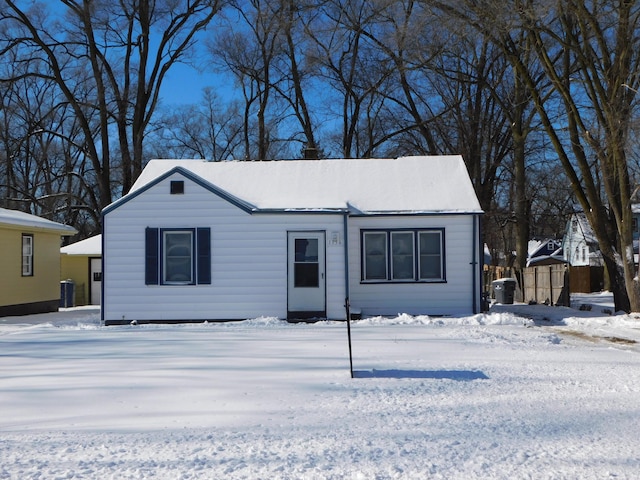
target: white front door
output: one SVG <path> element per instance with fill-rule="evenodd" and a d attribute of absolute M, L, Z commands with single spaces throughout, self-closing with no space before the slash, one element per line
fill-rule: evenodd
<path fill-rule="evenodd" d="M 90 258 L 90 305 L 101 305 L 101 295 L 102 273 L 102 262 L 100 258 Z"/>
<path fill-rule="evenodd" d="M 288 310 L 290 318 L 299 318 L 326 317 L 325 251 L 325 232 L 288 232 Z"/>

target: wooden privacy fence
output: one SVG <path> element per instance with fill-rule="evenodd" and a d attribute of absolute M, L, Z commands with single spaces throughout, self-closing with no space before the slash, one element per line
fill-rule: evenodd
<path fill-rule="evenodd" d="M 543 303 L 551 305 L 562 305 L 569 306 L 570 303 L 568 270 L 566 264 L 552 264 L 525 268 L 523 272 L 523 302 L 527 302 Z"/>
<path fill-rule="evenodd" d="M 555 264 L 551 265 L 542 265 L 525 268 L 521 277 L 514 268 L 493 266 L 484 265 L 484 292 L 492 293 L 492 281 L 503 278 L 514 278 L 517 282 L 515 296 L 515 302 L 534 302 L 569 306 L 570 300 L 569 294 L 582 292 L 586 293 L 601 291 L 605 282 L 604 273 L 604 267 L 585 266 L 581 267 L 574 267 L 563 264 Z"/>
<path fill-rule="evenodd" d="M 570 286 L 571 293 L 586 293 L 602 291 L 605 285 L 604 267 L 600 266 L 569 266 Z"/>

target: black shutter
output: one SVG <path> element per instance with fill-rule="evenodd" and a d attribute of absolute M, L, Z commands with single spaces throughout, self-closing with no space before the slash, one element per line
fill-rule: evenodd
<path fill-rule="evenodd" d="M 159 285 L 159 268 L 160 264 L 159 257 L 159 228 L 151 228 L 147 227 L 145 233 L 145 285 Z"/>
<path fill-rule="evenodd" d="M 210 228 L 197 228 L 197 284 L 211 284 L 211 239 Z"/>

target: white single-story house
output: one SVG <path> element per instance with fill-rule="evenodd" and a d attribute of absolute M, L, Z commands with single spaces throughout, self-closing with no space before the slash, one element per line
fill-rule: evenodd
<path fill-rule="evenodd" d="M 323 318 L 346 319 L 348 312 L 367 316 L 407 314 L 464 315 L 481 311 L 483 247 L 479 237 L 482 212 L 461 156 L 418 156 L 393 159 L 352 159 L 245 162 L 211 162 L 199 160 L 151 160 L 129 193 L 103 210 L 103 279 L 102 318 L 105 324 L 137 322 L 171 322 L 244 319 L 265 316 L 293 319 Z"/>

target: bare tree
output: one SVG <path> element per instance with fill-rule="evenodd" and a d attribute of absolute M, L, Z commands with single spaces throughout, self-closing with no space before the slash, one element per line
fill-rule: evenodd
<path fill-rule="evenodd" d="M 290 106 L 295 117 L 300 125 L 303 148 L 308 156 L 318 157 L 320 148 L 315 135 L 315 123 L 307 97 L 312 95 L 309 79 L 313 78 L 306 53 L 309 41 L 309 37 L 306 32 L 317 11 L 317 1 L 303 2 L 291 0 L 283 0 L 281 12 L 282 33 L 284 40 L 284 55 L 285 59 L 281 64 L 284 71 L 280 75 L 285 81 L 274 86 L 282 97 Z M 294 134 L 293 138 L 299 136 Z"/>
<path fill-rule="evenodd" d="M 81 142 L 81 134 L 76 117 L 53 81 L 34 75 L 44 65 L 36 59 L 30 62 L 17 61 L 4 63 L 1 70 L 3 76 L 16 79 L 0 83 L 4 107 L 0 113 L 1 124 L 0 137 L 3 160 L 1 164 L 4 171 L 0 187 L 3 192 L 2 205 L 33 213 L 58 221 L 75 225 L 81 232 L 94 231 L 99 223 L 99 213 L 88 206 L 94 204 L 93 187 L 87 184 L 91 172 L 85 172 L 82 165 L 84 157 L 77 142 Z M 11 58 L 16 52 L 7 52 L 4 57 Z"/>
<path fill-rule="evenodd" d="M 308 55 L 310 65 L 314 66 L 320 79 L 328 86 L 324 93 L 325 102 L 323 114 L 338 119 L 340 131 L 338 145 L 340 155 L 346 158 L 372 156 L 381 143 L 379 139 L 383 134 L 385 113 L 384 96 L 380 94 L 391 74 L 392 66 L 381 50 L 371 43 L 365 32 L 373 29 L 372 24 L 380 20 L 380 14 L 392 1 L 362 1 L 330 0 L 322 4 L 318 14 L 308 26 L 306 32 L 312 42 L 313 48 Z"/>
<path fill-rule="evenodd" d="M 245 159 L 264 160 L 275 156 L 275 144 L 277 140 L 277 127 L 283 115 L 276 102 L 274 86 L 282 82 L 275 64 L 281 60 L 283 48 L 282 17 L 283 2 L 279 1 L 272 2 L 264 0 L 235 0 L 226 20 L 210 43 L 210 50 L 213 62 L 232 73 L 241 88 L 244 101 L 244 110 L 243 114 Z M 252 118 L 254 114 L 256 119 L 255 128 L 256 134 L 252 136 L 253 126 Z"/>
<path fill-rule="evenodd" d="M 607 268 L 617 310 L 640 311 L 640 290 L 633 259 L 631 200 L 633 191 L 627 159 L 628 139 L 633 111 L 637 104 L 636 94 L 639 84 L 640 5 L 631 1 L 608 2 L 603 0 L 550 2 L 526 0 L 516 2 L 511 9 L 505 10 L 501 2 L 488 1 L 462 3 L 438 2 L 443 11 L 462 18 L 494 40 L 504 50 L 529 93 L 537 112 L 563 166 L 574 195 L 593 227 Z M 534 53 L 538 65 L 542 66 L 549 83 L 541 86 L 531 68 L 529 52 Z M 520 42 L 523 33 L 528 42 Z"/>
<path fill-rule="evenodd" d="M 243 130 L 239 102 L 223 103 L 218 95 L 210 88 L 205 88 L 201 104 L 183 106 L 165 113 L 158 122 L 162 126 L 159 131 L 151 136 L 156 144 L 155 151 L 161 156 L 167 156 L 175 158 L 199 158 L 218 161 L 242 158 L 242 134 Z"/>
<path fill-rule="evenodd" d="M 73 110 L 84 136 L 80 147 L 95 173 L 96 203 L 93 207 L 96 212 L 111 202 L 114 194 L 126 193 L 141 171 L 144 159 L 143 148 L 145 135 L 158 102 L 160 88 L 169 69 L 177 62 L 183 60 L 193 46 L 195 35 L 207 26 L 220 7 L 220 0 L 181 0 L 101 2 L 89 0 L 61 0 L 55 5 L 42 1 L 29 8 L 13 0 L 3 0 L 0 15 L 2 30 L 0 55 L 14 50 L 23 59 L 39 59 L 48 68 L 23 74 L 37 76 L 55 82 L 65 100 Z M 118 151 L 118 158 L 114 158 L 114 151 Z"/>

